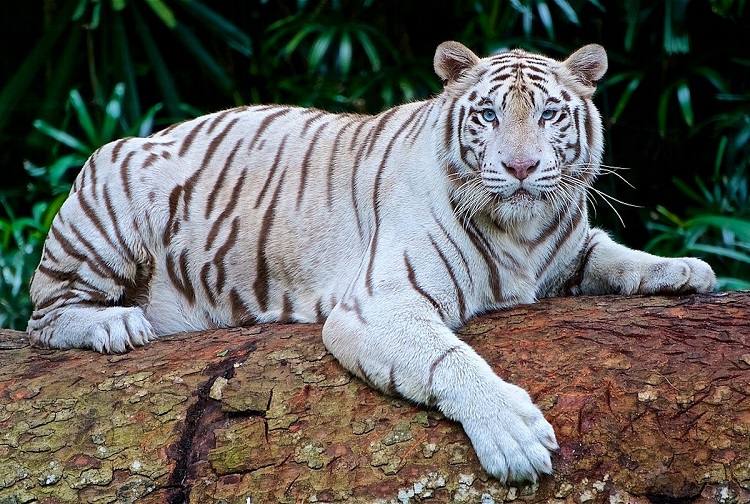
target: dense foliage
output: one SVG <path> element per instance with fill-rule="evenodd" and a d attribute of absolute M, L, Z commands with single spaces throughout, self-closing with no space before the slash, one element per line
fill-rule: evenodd
<path fill-rule="evenodd" d="M 482 54 L 519 46 L 561 58 L 580 45 L 594 41 L 607 47 L 611 67 L 596 96 L 607 126 L 607 160 L 614 174 L 602 178 L 596 189 L 612 197 L 613 213 L 599 196 L 597 221 L 615 232 L 624 243 L 666 255 L 699 255 L 710 261 L 721 277 L 721 288 L 750 288 L 750 200 L 747 168 L 750 151 L 750 47 L 745 42 L 750 25 L 744 0 L 477 0 L 470 2 L 388 2 L 372 0 L 262 0 L 255 2 L 179 0 L 44 0 L 29 3 L 2 2 L 0 16 L 5 20 L 0 75 L 9 76 L 0 83 L 0 162 L 11 181 L 0 189 L 0 326 L 23 328 L 29 314 L 28 283 L 52 218 L 83 161 L 95 148 L 121 135 L 145 135 L 162 125 L 205 112 L 245 103 L 276 102 L 312 105 L 331 110 L 375 112 L 402 101 L 426 97 L 440 89 L 432 70 L 432 53 L 439 42 L 455 38 Z"/>

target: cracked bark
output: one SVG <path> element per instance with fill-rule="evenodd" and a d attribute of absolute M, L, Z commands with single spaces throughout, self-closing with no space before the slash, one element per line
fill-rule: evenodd
<path fill-rule="evenodd" d="M 30 349 L 21 333 L 0 330 L 0 503 L 31 502 L 247 503 L 282 502 L 493 502 L 506 501 L 575 503 L 750 502 L 750 293 L 733 293 L 708 296 L 560 298 L 493 313 L 472 320 L 460 333 L 505 379 L 526 387 L 555 428 L 562 449 L 552 457 L 556 473 L 533 486 L 503 487 L 483 472 L 462 429 L 439 414 L 378 393 L 347 374 L 323 348 L 319 325 L 262 325 L 170 337 L 119 357 L 78 350 L 58 351 Z"/>

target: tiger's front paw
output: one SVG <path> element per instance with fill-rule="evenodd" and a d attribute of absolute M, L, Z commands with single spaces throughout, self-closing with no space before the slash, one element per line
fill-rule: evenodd
<path fill-rule="evenodd" d="M 490 397 L 478 397 L 473 405 L 467 405 L 463 415 L 459 415 L 465 431 L 471 440 L 483 468 L 503 483 L 507 481 L 528 481 L 535 482 L 540 474 L 552 474 L 550 451 L 558 448 L 554 430 L 531 400 L 527 392 L 519 387 L 504 382 L 498 378 L 495 393 Z"/>
<path fill-rule="evenodd" d="M 643 274 L 639 287 L 636 292 L 643 294 L 703 293 L 712 291 L 716 284 L 716 277 L 711 267 L 705 262 L 699 259 L 687 258 L 663 259 L 648 267 Z"/>

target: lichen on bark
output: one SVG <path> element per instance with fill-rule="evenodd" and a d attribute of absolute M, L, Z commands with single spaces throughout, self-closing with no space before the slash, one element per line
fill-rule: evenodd
<path fill-rule="evenodd" d="M 57 351 L 30 349 L 20 333 L 0 331 L 0 502 L 247 502 L 467 502 L 646 503 L 655 500 L 736 503 L 750 501 L 750 293 L 707 296 L 562 298 L 492 313 L 473 320 L 459 332 L 503 378 L 526 388 L 556 429 L 561 448 L 552 458 L 556 473 L 533 484 L 502 486 L 483 471 L 461 427 L 436 412 L 374 391 L 342 369 L 322 345 L 319 325 L 262 325 L 169 337 L 119 357 L 78 350 Z"/>

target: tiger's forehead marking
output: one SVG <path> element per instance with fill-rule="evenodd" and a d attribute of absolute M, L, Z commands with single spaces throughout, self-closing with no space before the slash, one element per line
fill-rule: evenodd
<path fill-rule="evenodd" d="M 550 94 L 549 84 L 559 82 L 554 60 L 525 52 L 521 50 L 513 50 L 487 58 L 487 64 L 479 75 L 480 80 L 484 81 L 486 91 L 480 92 L 473 91 L 468 99 L 478 105 L 488 104 L 499 99 L 498 105 L 503 109 L 511 99 L 523 108 L 532 107 L 539 94 L 545 96 Z"/>

